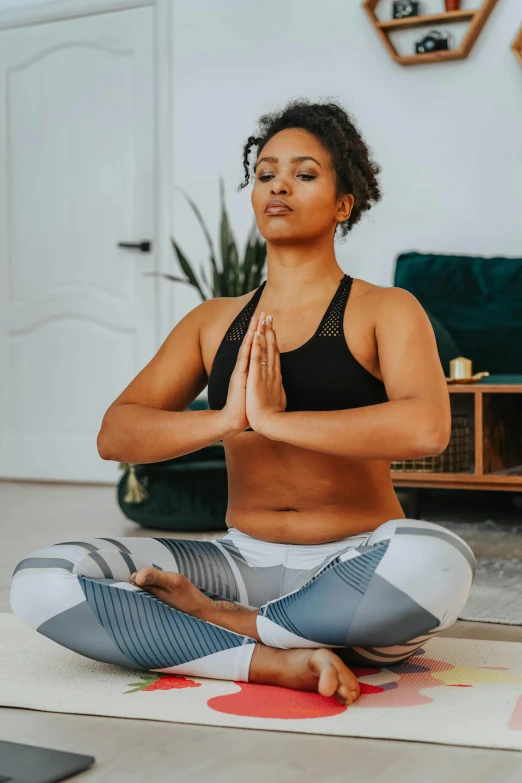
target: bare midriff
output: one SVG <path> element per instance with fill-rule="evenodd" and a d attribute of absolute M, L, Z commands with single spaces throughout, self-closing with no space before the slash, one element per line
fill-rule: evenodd
<path fill-rule="evenodd" d="M 254 431 L 245 431 L 224 440 L 228 480 L 227 525 L 256 538 L 277 543 L 304 544 L 326 543 L 373 530 L 386 521 L 405 517 L 391 481 L 390 461 L 337 456 L 296 446 L 266 437 Z M 374 329 L 372 294 L 380 287 L 359 279 L 354 279 L 344 318 L 344 333 L 349 336 L 349 347 L 356 361 L 381 380 Z M 314 312 L 279 312 L 261 299 L 255 311 L 256 316 L 262 311 L 272 313 L 278 330 L 278 341 L 281 351 L 292 350 L 306 341 L 314 331 L 324 311 L 322 303 Z M 216 319 L 201 331 L 200 339 L 203 356 L 208 376 L 220 342 L 229 325 L 250 298 L 251 294 L 242 297 L 216 300 Z"/>
<path fill-rule="evenodd" d="M 225 445 L 228 481 L 228 504 L 226 523 L 246 534 L 266 541 L 295 544 L 315 544 L 333 541 L 361 533 L 372 531 L 389 519 L 405 518 L 391 481 L 389 461 L 347 458 L 304 449 L 269 439 L 255 432 L 243 432 L 229 439 Z"/>

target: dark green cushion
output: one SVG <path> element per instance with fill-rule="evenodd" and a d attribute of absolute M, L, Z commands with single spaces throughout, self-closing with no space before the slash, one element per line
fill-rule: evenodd
<path fill-rule="evenodd" d="M 144 527 L 178 531 L 213 531 L 226 530 L 225 520 L 228 498 L 226 460 L 200 459 L 191 463 L 179 462 L 175 459 L 160 463 L 153 463 L 134 466 L 136 477 L 147 492 L 147 498 L 138 503 L 125 501 L 125 496 L 128 488 L 129 470 L 125 471 L 118 484 L 117 491 L 118 504 L 126 516 Z M 202 449 L 194 453 L 206 457 L 206 449 Z"/>
<path fill-rule="evenodd" d="M 487 371 L 492 374 L 522 374 L 522 258 L 488 257 L 422 253 L 412 251 L 398 255 L 396 263 L 394 285 L 408 290 L 415 295 L 425 310 L 440 321 L 459 348 L 459 354 L 472 360 L 473 372 Z"/>
<path fill-rule="evenodd" d="M 223 443 L 220 441 L 184 455 L 156 463 L 138 464 L 134 466 L 135 476 L 147 496 L 136 501 L 125 500 L 129 490 L 130 468 L 125 470 L 117 486 L 117 498 L 119 506 L 127 517 L 145 527 L 163 530 L 198 532 L 227 530 L 225 519 L 228 500 L 228 482 Z M 208 399 L 202 398 L 190 403 L 186 410 L 208 409 Z"/>

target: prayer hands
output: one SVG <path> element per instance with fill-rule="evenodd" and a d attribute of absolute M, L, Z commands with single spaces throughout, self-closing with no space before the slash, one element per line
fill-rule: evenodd
<path fill-rule="evenodd" d="M 250 360 L 246 388 L 246 413 L 251 427 L 257 432 L 263 434 L 263 426 L 271 415 L 285 411 L 287 402 L 282 382 L 279 351 L 272 318 L 261 312 L 257 323 L 257 327 L 251 341 Z"/>
<path fill-rule="evenodd" d="M 272 414 L 286 410 L 286 397 L 282 383 L 280 367 L 280 356 L 272 321 L 265 317 L 265 313 L 261 312 L 259 317 L 252 317 L 238 354 L 235 367 L 230 380 L 226 404 L 223 410 L 223 415 L 230 428 L 230 437 L 250 427 L 257 432 L 262 434 L 263 425 Z"/>

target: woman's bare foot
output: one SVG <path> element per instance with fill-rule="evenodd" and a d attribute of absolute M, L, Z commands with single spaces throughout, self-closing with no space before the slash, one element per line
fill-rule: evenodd
<path fill-rule="evenodd" d="M 192 616 L 215 624 L 239 634 L 243 634 L 260 641 L 256 624 L 257 611 L 233 602 L 224 600 L 214 600 L 200 591 L 198 587 L 183 575 L 175 572 L 168 572 L 153 568 L 144 568 L 131 575 L 130 582 L 151 593 L 170 606 Z M 144 581 L 149 577 L 149 582 Z"/>
<path fill-rule="evenodd" d="M 250 667 L 249 681 L 309 691 L 317 691 L 324 696 L 333 696 L 342 704 L 353 704 L 359 696 L 360 688 L 357 678 L 335 653 L 326 648 L 306 648 L 282 649 L 256 644 Z M 257 611 L 232 602 L 214 600 L 204 594 L 183 575 L 151 568 L 143 568 L 130 577 L 130 582 L 151 593 L 168 605 L 185 613 L 255 639 L 260 642 L 256 624 Z M 145 582 L 146 577 L 150 578 L 150 582 Z"/>
<path fill-rule="evenodd" d="M 352 705 L 360 696 L 360 685 L 355 675 L 334 652 L 327 648 L 309 649 L 300 648 L 285 650 L 257 644 L 251 662 L 249 674 L 249 682 L 277 685 L 299 690 L 316 691 L 325 696 L 334 696 L 341 704 Z"/>
<path fill-rule="evenodd" d="M 153 594 L 172 607 L 199 618 L 209 610 L 214 602 L 184 576 L 178 573 L 165 571 L 153 568 L 143 568 L 131 575 L 130 582 Z"/>

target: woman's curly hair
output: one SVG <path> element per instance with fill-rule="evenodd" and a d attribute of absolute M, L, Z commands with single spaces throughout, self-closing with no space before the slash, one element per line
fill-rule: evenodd
<path fill-rule="evenodd" d="M 249 157 L 251 148 L 257 144 L 258 153 L 275 134 L 287 128 L 301 128 L 315 135 L 326 150 L 330 153 L 336 175 L 336 199 L 347 193 L 354 195 L 354 204 L 350 217 L 335 228 L 343 238 L 361 218 L 363 212 L 369 210 L 372 204 L 381 200 L 381 193 L 377 177 L 382 168 L 372 159 L 370 150 L 364 141 L 354 120 L 344 108 L 334 102 L 315 103 L 303 98 L 290 101 L 280 111 L 263 114 L 258 121 L 260 136 L 250 136 L 243 149 L 243 164 L 245 171 L 245 179 L 238 187 L 238 192 L 249 183 Z"/>

